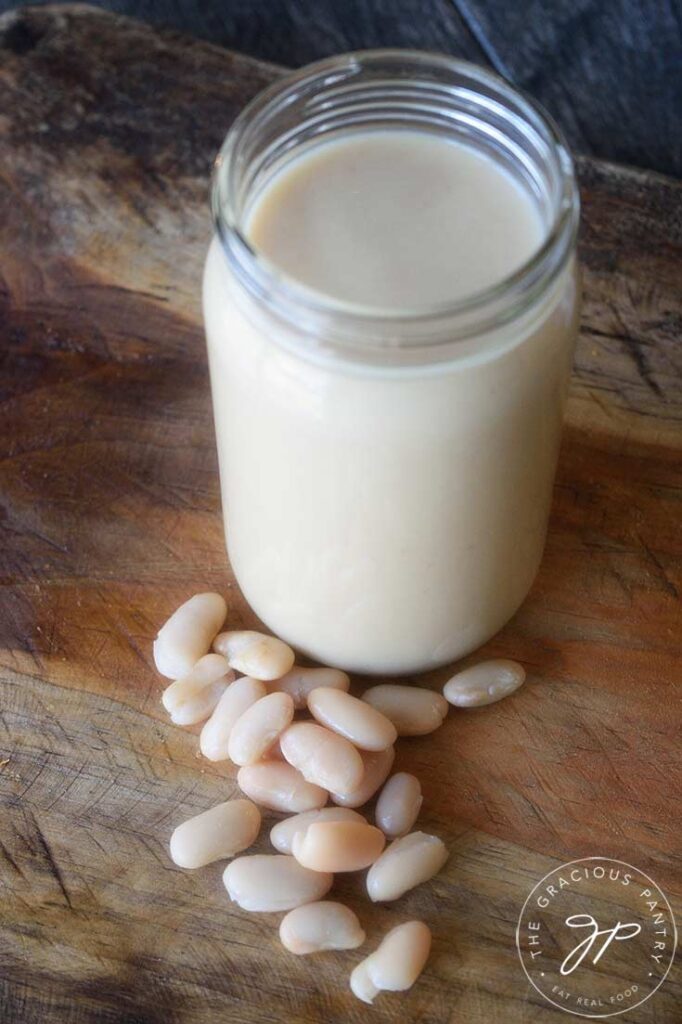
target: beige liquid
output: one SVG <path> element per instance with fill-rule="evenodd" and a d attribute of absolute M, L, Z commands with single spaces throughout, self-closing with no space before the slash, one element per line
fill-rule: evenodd
<path fill-rule="evenodd" d="M 275 178 L 256 200 L 246 230 L 254 247 L 297 280 L 321 292 L 347 302 L 391 309 L 421 307 L 461 299 L 496 283 L 521 266 L 542 244 L 544 229 L 537 206 L 511 176 L 480 152 L 424 133 L 398 130 L 362 134 L 318 147 Z"/>
<path fill-rule="evenodd" d="M 505 623 L 525 598 L 541 558 L 558 446 L 563 397 L 571 360 L 577 307 L 574 271 L 570 267 L 530 311 L 482 340 L 480 347 L 447 364 L 395 368 L 365 367 L 334 357 L 310 359 L 303 340 L 298 350 L 282 345 L 284 327 L 247 300 L 233 278 L 219 243 L 214 240 L 205 266 L 204 301 L 228 549 L 236 577 L 254 610 L 276 634 L 325 663 L 363 672 L 407 672 L 442 664 L 479 646 Z M 338 300 L 393 310 L 459 299 L 495 283 L 520 267 L 542 243 L 545 229 L 535 202 L 508 173 L 482 153 L 420 131 L 369 132 L 318 146 L 281 169 L 256 196 L 246 227 L 253 246 L 293 278 Z"/>

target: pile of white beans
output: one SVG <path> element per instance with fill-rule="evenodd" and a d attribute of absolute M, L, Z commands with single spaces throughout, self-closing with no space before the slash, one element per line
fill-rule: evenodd
<path fill-rule="evenodd" d="M 367 870 L 366 887 L 371 901 L 391 901 L 436 875 L 448 857 L 441 839 L 413 829 L 423 801 L 419 779 L 403 771 L 390 776 L 397 736 L 424 736 L 441 726 L 450 704 L 466 708 L 491 704 L 521 687 L 526 673 L 516 662 L 492 660 L 461 671 L 446 683 L 442 694 L 412 686 L 384 684 L 367 689 L 360 700 L 349 693 L 349 675 L 337 669 L 294 666 L 294 651 L 277 638 L 246 630 L 221 632 L 227 613 L 226 603 L 218 593 L 199 593 L 182 605 L 162 627 L 153 646 L 158 672 L 173 680 L 161 698 L 174 723 L 186 726 L 201 723 L 200 750 L 210 761 L 231 760 L 239 767 L 236 781 L 246 798 L 226 801 L 177 826 L 170 840 L 171 859 L 181 868 L 196 869 L 222 859 L 231 859 L 222 878 L 231 899 L 247 912 L 286 912 L 278 930 L 282 944 L 295 955 L 360 947 L 367 938 L 354 911 L 339 903 L 323 899 L 331 888 L 335 873 Z M 356 966 L 349 980 L 355 996 L 370 1004 L 381 990 L 407 991 L 420 975 L 430 952 L 431 934 L 424 922 L 408 921 L 387 932 L 377 949 Z M 275 854 L 236 856 L 257 841 L 262 819 L 257 805 L 292 815 L 274 825 L 269 835 Z M 379 791 L 373 825 L 357 811 Z M 312 718 L 294 720 L 295 713 L 305 710 Z"/>

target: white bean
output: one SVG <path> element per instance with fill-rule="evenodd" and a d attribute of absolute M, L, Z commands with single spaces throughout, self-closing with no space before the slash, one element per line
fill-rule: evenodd
<path fill-rule="evenodd" d="M 227 612 L 226 601 L 217 593 L 202 593 L 194 596 L 180 606 L 160 629 L 153 646 L 154 660 L 159 673 L 171 679 L 178 679 L 188 674 L 196 662 L 211 649 L 211 645 L 225 620 Z"/>
<path fill-rule="evenodd" d="M 448 703 L 440 693 L 414 686 L 391 684 L 382 684 L 370 688 L 363 694 L 362 699 L 381 712 L 395 725 L 399 736 L 415 736 L 428 734 L 438 728 L 447 714 Z"/>
<path fill-rule="evenodd" d="M 288 727 L 280 738 L 280 746 L 286 760 L 303 774 L 308 781 L 336 793 L 348 794 L 355 790 L 361 782 L 364 770 L 362 758 L 354 746 L 342 737 L 317 724 L 308 722 L 296 722 Z"/>
<path fill-rule="evenodd" d="M 202 729 L 200 736 L 200 750 L 205 757 L 213 761 L 225 760 L 229 757 L 228 750 L 229 737 L 235 723 L 246 710 L 267 694 L 265 684 L 260 681 L 244 676 L 232 683 L 222 695 L 211 716 Z"/>
<path fill-rule="evenodd" d="M 294 662 L 294 653 L 289 646 L 277 638 L 254 631 L 229 631 L 218 634 L 213 643 L 213 650 L 226 657 L 231 667 L 239 672 L 264 681 L 277 679 L 290 670 Z"/>
<path fill-rule="evenodd" d="M 379 993 L 380 989 L 371 981 L 368 971 L 368 963 L 371 957 L 367 957 L 356 966 L 352 972 L 350 978 L 350 986 L 354 995 L 365 1003 L 372 1004 L 375 998 Z"/>
<path fill-rule="evenodd" d="M 191 725 L 203 721 L 210 716 L 228 685 L 234 678 L 234 674 L 223 657 L 216 654 L 207 654 L 199 659 L 187 675 L 170 684 L 164 691 L 161 699 L 173 722 L 178 725 Z"/>
<path fill-rule="evenodd" d="M 294 712 L 293 699 L 286 693 L 272 693 L 263 697 L 245 711 L 232 728 L 228 744 L 228 755 L 234 763 L 242 766 L 256 763 L 293 720 Z"/>
<path fill-rule="evenodd" d="M 308 694 L 316 688 L 331 688 L 341 691 L 348 691 L 350 684 L 350 678 L 345 672 L 331 668 L 314 668 L 295 666 L 280 678 L 269 683 L 267 688 L 271 691 L 286 692 L 292 697 L 296 709 L 301 710 L 306 707 Z"/>
<path fill-rule="evenodd" d="M 351 974 L 350 985 L 354 995 L 370 1005 L 381 990 L 405 991 L 412 987 L 423 970 L 429 955 L 431 946 L 431 934 L 429 928 L 421 921 L 409 921 L 397 926 L 387 933 L 378 948 L 357 966 Z"/>
<path fill-rule="evenodd" d="M 385 750 L 397 740 L 397 732 L 392 722 L 369 704 L 342 691 L 328 688 L 316 688 L 310 692 L 307 701 L 308 707 L 314 718 L 323 725 L 349 740 L 355 746 L 364 750 Z"/>
<path fill-rule="evenodd" d="M 498 701 L 520 688 L 526 677 L 525 669 L 519 663 L 505 659 L 493 659 L 472 666 L 458 673 L 447 682 L 443 689 L 444 696 L 450 704 L 464 708 L 485 706 Z"/>
<path fill-rule="evenodd" d="M 304 832 L 297 832 L 293 838 L 292 853 L 300 863 L 312 870 L 334 872 L 349 872 L 362 870 L 375 862 L 385 846 L 385 836 L 379 829 L 365 822 L 334 821 L 312 823 Z"/>
<path fill-rule="evenodd" d="M 395 756 L 395 749 L 391 747 L 386 750 L 375 752 L 361 752 L 364 772 L 359 786 L 351 792 L 346 794 L 331 791 L 331 797 L 334 803 L 343 807 L 354 808 L 364 805 L 375 793 L 384 782 L 390 772 Z"/>
<path fill-rule="evenodd" d="M 319 900 L 330 890 L 333 880 L 333 874 L 311 871 L 299 864 L 293 856 L 278 855 L 249 855 L 236 858 L 228 865 L 223 874 L 223 881 L 231 899 L 245 910 L 256 912 L 270 912 L 287 911 L 299 906 Z"/>
<path fill-rule="evenodd" d="M 394 775 L 387 781 L 377 801 L 375 815 L 377 824 L 387 836 L 394 838 L 408 833 L 415 823 L 423 801 L 420 782 L 415 776 L 408 773 L 401 772 Z"/>
<path fill-rule="evenodd" d="M 305 780 L 301 773 L 289 764 L 281 761 L 262 761 L 256 764 L 240 768 L 237 777 L 238 786 L 245 794 L 257 803 L 271 809 L 284 812 L 294 813 L 323 808 L 329 796 L 326 790 Z"/>
<path fill-rule="evenodd" d="M 173 832 L 170 842 L 171 859 L 180 867 L 191 869 L 202 867 L 217 860 L 231 857 L 252 845 L 260 830 L 261 816 L 257 807 L 249 800 L 237 799 L 221 803 L 179 825 Z"/>
<path fill-rule="evenodd" d="M 327 807 L 320 809 L 301 813 L 287 818 L 274 825 L 270 833 L 270 842 L 280 853 L 291 854 L 294 836 L 305 831 L 313 822 L 328 821 L 353 821 L 365 824 L 365 819 L 357 812 L 348 808 L 334 807 Z"/>
<path fill-rule="evenodd" d="M 365 941 L 366 936 L 355 913 L 349 908 L 340 903 L 329 901 L 323 901 L 306 904 L 289 912 L 281 922 L 279 932 L 281 941 L 287 950 L 297 955 L 304 955 L 326 950 L 341 950 L 357 948 Z"/>
<path fill-rule="evenodd" d="M 396 840 L 389 846 L 372 866 L 367 876 L 367 890 L 373 902 L 395 900 L 411 889 L 436 875 L 448 858 L 447 849 L 439 838 L 420 832 L 415 832 Z"/>
<path fill-rule="evenodd" d="M 171 713 L 171 721 L 175 724 L 181 726 L 190 726 L 204 722 L 212 713 L 231 680 L 227 676 L 205 687 L 194 697 L 184 700 L 181 709 Z"/>

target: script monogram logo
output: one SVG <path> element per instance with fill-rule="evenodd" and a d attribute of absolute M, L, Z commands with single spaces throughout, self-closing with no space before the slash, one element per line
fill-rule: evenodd
<path fill-rule="evenodd" d="M 587 927 L 591 930 L 566 957 L 560 967 L 560 973 L 565 976 L 572 974 L 590 953 L 597 939 L 605 938 L 592 960 L 593 965 L 599 961 L 612 941 L 621 941 L 635 937 L 641 933 L 641 925 L 635 922 L 625 923 L 617 922 L 611 929 L 600 929 L 594 917 L 588 914 L 578 914 L 567 917 L 565 923 L 570 928 L 578 929 Z"/>

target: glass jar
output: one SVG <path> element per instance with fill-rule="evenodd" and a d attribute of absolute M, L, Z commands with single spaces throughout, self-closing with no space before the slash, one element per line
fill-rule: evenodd
<path fill-rule="evenodd" d="M 204 309 L 228 551 L 233 570 L 249 604 L 268 627 L 299 650 L 329 665 L 367 673 L 406 673 L 432 668 L 467 654 L 495 634 L 517 610 L 533 582 L 543 551 L 565 398 L 577 327 L 579 296 L 575 257 L 578 202 L 572 162 L 560 133 L 545 114 L 496 75 L 460 60 L 408 51 L 369 51 L 327 59 L 282 79 L 251 102 L 233 124 L 216 162 L 212 192 L 215 233 L 204 271 Z M 542 247 L 517 272 L 485 291 L 436 307 L 380 311 L 327 298 L 298 284 L 253 249 L 243 229 L 250 202 L 268 176 L 313 140 L 396 125 L 439 133 L 479 148 L 502 164 L 534 197 L 547 230 Z"/>

